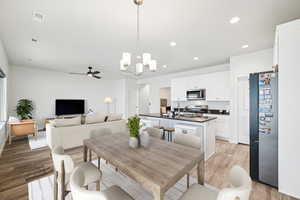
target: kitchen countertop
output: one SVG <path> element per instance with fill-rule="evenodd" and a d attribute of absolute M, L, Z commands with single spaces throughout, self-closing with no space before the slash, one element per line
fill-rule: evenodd
<path fill-rule="evenodd" d="M 151 117 L 158 118 L 174 120 L 179 120 L 191 122 L 205 123 L 206 122 L 217 119 L 217 117 L 204 116 L 202 117 L 187 117 L 181 116 L 179 117 L 177 116 L 173 118 L 168 116 L 164 116 L 158 113 L 150 113 L 146 114 L 139 114 L 139 116 Z"/>

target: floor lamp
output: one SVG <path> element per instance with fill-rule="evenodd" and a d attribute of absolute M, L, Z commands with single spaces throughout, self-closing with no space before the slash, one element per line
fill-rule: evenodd
<path fill-rule="evenodd" d="M 112 98 L 111 97 L 107 97 L 104 99 L 104 103 L 108 104 L 107 105 L 107 112 L 109 115 L 110 111 L 110 105 L 112 102 Z"/>

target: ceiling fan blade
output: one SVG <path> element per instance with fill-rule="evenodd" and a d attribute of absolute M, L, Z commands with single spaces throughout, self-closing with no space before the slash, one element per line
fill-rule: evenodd
<path fill-rule="evenodd" d="M 91 72 L 94 74 L 98 74 L 102 72 L 99 71 L 98 71 Z"/>
<path fill-rule="evenodd" d="M 88 75 L 85 73 L 79 73 L 71 72 L 68 74 L 75 75 Z"/>
<path fill-rule="evenodd" d="M 94 78 L 101 79 L 102 77 L 94 75 L 93 76 Z"/>

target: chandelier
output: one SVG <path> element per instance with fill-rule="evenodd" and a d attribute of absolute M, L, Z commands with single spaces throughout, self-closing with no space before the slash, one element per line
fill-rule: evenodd
<path fill-rule="evenodd" d="M 144 67 L 148 67 L 151 72 L 155 72 L 157 69 L 157 61 L 151 59 L 151 54 L 149 53 L 142 53 L 142 55 L 138 55 L 136 56 L 135 71 L 132 71 L 128 68 L 131 68 L 132 61 L 132 57 L 130 53 L 126 52 L 125 51 L 122 55 L 122 59 L 120 61 L 120 70 L 124 72 L 129 72 L 134 74 L 138 76 L 141 75 L 144 71 Z M 136 50 L 137 54 L 141 53 L 140 52 L 140 22 L 139 9 L 141 5 L 142 5 L 144 0 L 134 0 L 134 2 L 137 6 L 137 33 Z"/>

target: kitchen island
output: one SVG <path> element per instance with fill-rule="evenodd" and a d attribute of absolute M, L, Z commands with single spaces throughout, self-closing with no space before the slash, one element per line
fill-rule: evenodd
<path fill-rule="evenodd" d="M 192 134 L 199 137 L 203 138 L 204 146 L 205 160 L 208 160 L 215 152 L 215 140 L 216 130 L 214 122 L 218 117 L 204 116 L 199 117 L 179 116 L 171 117 L 158 114 L 160 113 L 148 113 L 146 114 L 140 114 L 142 125 L 148 127 L 158 126 L 167 128 L 175 128 L 174 134 Z"/>

